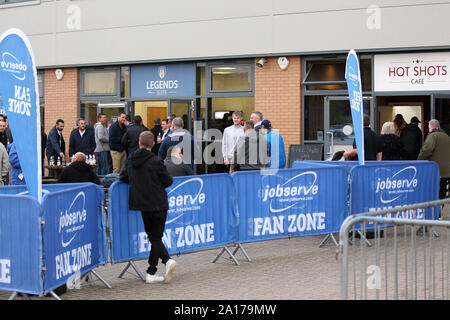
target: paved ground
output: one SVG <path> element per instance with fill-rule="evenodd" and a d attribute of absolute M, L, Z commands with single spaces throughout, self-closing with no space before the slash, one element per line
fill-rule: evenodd
<path fill-rule="evenodd" d="M 70 290 L 61 298 L 73 300 L 91 300 L 95 299 L 108 300 L 122 299 L 139 300 L 223 300 L 269 299 L 278 300 L 320 299 L 331 300 L 340 299 L 340 282 L 339 263 L 336 259 L 336 248 L 330 243 L 319 249 L 323 236 L 310 236 L 243 244 L 252 261 L 248 263 L 240 251 L 236 255 L 241 264 L 237 266 L 225 254 L 215 263 L 211 263 L 220 249 L 215 249 L 181 255 L 173 257 L 178 263 L 172 284 L 144 284 L 131 267 L 122 278 L 118 278 L 120 271 L 125 267 L 125 263 L 102 266 L 95 270 L 114 288 L 109 289 L 96 279 L 93 284 L 83 283 L 81 289 Z M 448 260 L 449 248 L 444 245 L 450 239 L 440 236 L 435 252 L 437 262 Z M 389 250 L 388 257 L 392 260 L 393 232 L 389 232 L 387 239 Z M 147 262 L 142 260 L 135 263 L 144 274 L 148 263 Z M 0 300 L 6 300 L 11 294 L 7 292 L 0 292 Z M 369 259 L 375 250 L 373 247 L 368 249 Z M 403 264 L 399 263 L 400 274 L 404 274 Z M 419 250 L 424 242 L 419 240 Z M 164 266 L 157 272 L 163 274 Z M 419 294 L 423 290 L 419 287 Z"/>

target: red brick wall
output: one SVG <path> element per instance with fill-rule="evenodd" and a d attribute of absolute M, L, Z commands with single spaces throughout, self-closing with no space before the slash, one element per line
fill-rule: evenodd
<path fill-rule="evenodd" d="M 281 70 L 278 64 L 278 57 L 267 58 L 267 61 L 262 68 L 255 67 L 255 110 L 263 113 L 264 119 L 270 120 L 274 129 L 278 129 L 284 140 L 286 151 L 286 157 L 288 157 L 289 144 L 301 144 L 301 58 L 297 56 L 287 57 L 289 60 L 289 67 L 285 70 Z M 255 58 L 255 63 L 260 59 Z"/>
<path fill-rule="evenodd" d="M 57 80 L 55 74 L 55 69 L 51 69 L 45 70 L 44 80 L 45 82 L 44 90 L 45 100 L 45 124 L 44 128 L 47 136 L 49 132 L 55 125 L 57 119 L 63 119 L 65 123 L 63 134 L 66 145 L 65 155 L 67 159 L 68 153 L 69 141 L 70 133 L 76 125 L 76 120 L 78 117 L 79 102 L 78 87 L 78 70 L 75 68 L 69 68 L 67 69 L 63 69 L 64 73 L 62 80 Z"/>

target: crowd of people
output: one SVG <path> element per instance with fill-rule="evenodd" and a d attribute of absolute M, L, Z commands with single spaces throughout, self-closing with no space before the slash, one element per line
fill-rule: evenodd
<path fill-rule="evenodd" d="M 383 123 L 380 135 L 377 135 L 370 127 L 370 116 L 364 115 L 364 160 L 428 160 L 437 162 L 440 170 L 440 199 L 445 198 L 449 190 L 450 178 L 450 138 L 442 128 L 441 130 L 439 121 L 435 119 L 431 119 L 428 123 L 428 135 L 423 143 L 423 134 L 419 126 L 420 120 L 414 115 L 408 125 L 401 114 L 397 114 L 393 120 Z M 355 141 L 352 150 L 343 153 L 343 157 L 347 160 L 357 160 L 358 156 Z"/>

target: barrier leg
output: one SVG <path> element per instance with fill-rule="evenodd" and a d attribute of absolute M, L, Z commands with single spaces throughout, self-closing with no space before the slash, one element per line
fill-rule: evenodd
<path fill-rule="evenodd" d="M 251 260 L 249 256 L 243 246 L 239 243 L 237 243 L 237 246 L 235 250 L 233 251 L 233 255 L 235 255 L 240 248 L 241 250 L 248 262 L 251 262 Z"/>
<path fill-rule="evenodd" d="M 213 260 L 212 263 L 215 263 L 225 251 L 227 252 L 236 265 L 240 265 L 238 261 L 230 250 L 225 246 L 224 245 L 222 249 L 219 253 Z"/>
<path fill-rule="evenodd" d="M 146 279 L 145 277 L 140 271 L 135 264 L 134 261 L 129 261 L 127 265 L 118 276 L 120 279 L 131 265 L 135 271 L 142 280 L 145 281 Z"/>
<path fill-rule="evenodd" d="M 319 246 L 319 248 L 323 246 L 331 239 L 337 249 L 339 246 L 334 236 L 334 234 L 330 233 L 331 234 L 327 234 L 326 236 L 322 241 Z"/>
<path fill-rule="evenodd" d="M 18 292 L 13 292 L 9 298 L 7 299 L 10 300 L 15 300 L 13 299 L 17 296 Z"/>
<path fill-rule="evenodd" d="M 112 286 L 98 274 L 95 270 L 91 270 L 91 272 L 89 273 L 91 273 L 99 279 L 104 285 L 110 289 L 112 289 Z"/>
<path fill-rule="evenodd" d="M 61 298 L 53 291 L 51 291 L 50 294 L 57 300 L 61 300 Z"/>

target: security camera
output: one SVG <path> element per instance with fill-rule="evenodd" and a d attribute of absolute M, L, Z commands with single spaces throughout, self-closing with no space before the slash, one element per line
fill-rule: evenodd
<path fill-rule="evenodd" d="M 263 68 L 264 64 L 268 61 L 267 60 L 266 58 L 262 58 L 258 60 L 256 64 L 257 67 L 259 68 Z"/>
<path fill-rule="evenodd" d="M 278 60 L 278 64 L 280 68 L 280 69 L 284 70 L 287 69 L 287 68 L 289 64 L 289 60 L 285 57 L 280 57 Z"/>
<path fill-rule="evenodd" d="M 61 80 L 63 78 L 64 74 L 63 70 L 61 69 L 56 69 L 55 71 L 55 75 L 57 79 L 57 80 Z"/>

